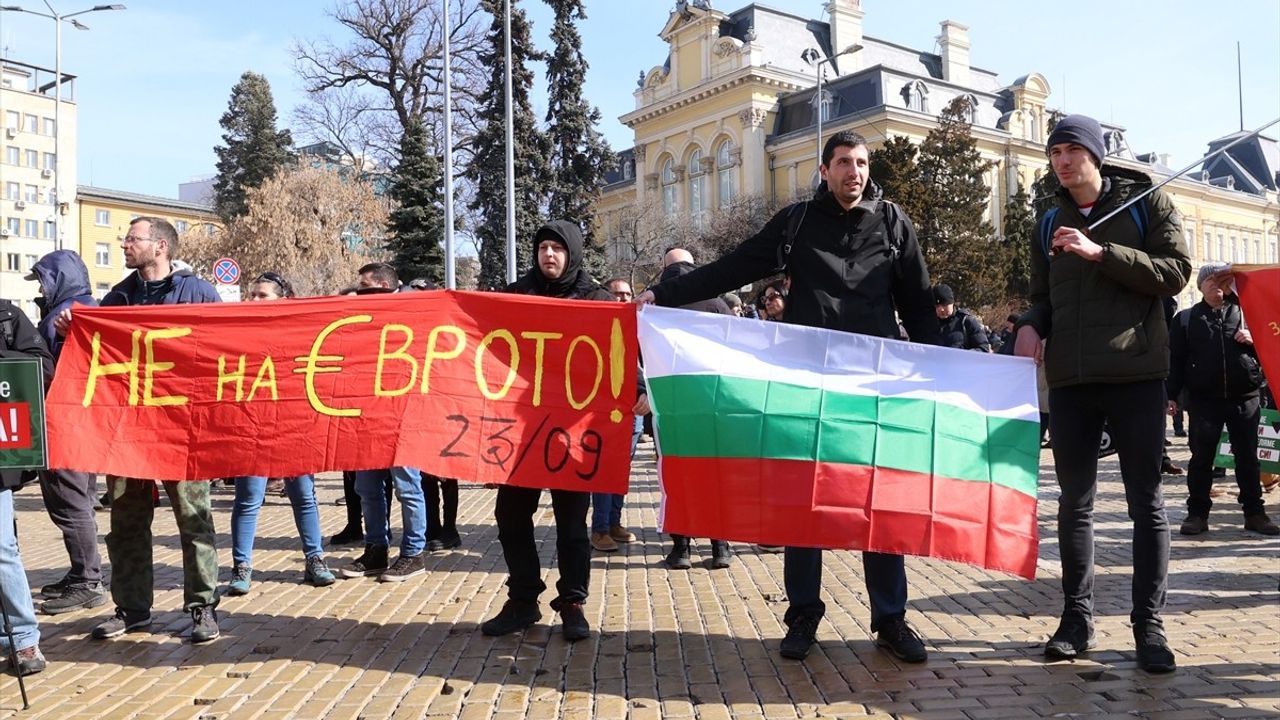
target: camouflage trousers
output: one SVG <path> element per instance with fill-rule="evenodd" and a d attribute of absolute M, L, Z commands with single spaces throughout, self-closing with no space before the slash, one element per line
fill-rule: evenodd
<path fill-rule="evenodd" d="M 128 478 L 108 477 L 111 515 L 110 531 L 105 538 L 112 569 L 111 591 L 116 607 L 132 611 L 150 611 L 154 601 L 152 525 L 154 514 L 152 491 L 153 481 Z M 210 506 L 210 483 L 205 481 L 162 481 L 161 484 L 169 498 L 175 515 L 183 557 L 184 609 L 216 605 L 217 561 L 214 530 Z"/>

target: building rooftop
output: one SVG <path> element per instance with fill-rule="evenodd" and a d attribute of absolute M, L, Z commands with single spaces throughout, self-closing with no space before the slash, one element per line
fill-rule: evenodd
<path fill-rule="evenodd" d="M 174 210 L 183 210 L 196 213 L 210 214 L 214 212 L 211 204 L 184 201 L 170 198 L 90 186 L 81 185 L 77 187 L 77 195 L 82 198 L 91 198 L 138 205 L 146 205 Z"/>

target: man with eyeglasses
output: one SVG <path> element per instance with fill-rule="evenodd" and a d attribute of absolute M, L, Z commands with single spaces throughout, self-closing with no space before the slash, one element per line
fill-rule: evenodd
<path fill-rule="evenodd" d="M 112 571 L 111 594 L 116 606 L 115 615 L 96 626 L 90 636 L 102 640 L 151 626 L 154 590 L 151 528 L 154 514 L 153 487 L 156 479 L 108 477 L 111 519 L 106 541 Z M 195 275 L 188 269 L 174 266 L 179 247 L 177 231 L 166 219 L 145 216 L 134 219 L 121 243 L 126 268 L 135 270 L 105 296 L 101 306 L 162 305 L 221 302 L 213 285 Z M 216 583 L 218 572 L 214 530 L 210 506 L 210 482 L 159 480 L 171 501 L 183 552 L 184 608 L 193 618 L 191 642 L 198 645 L 218 638 Z M 58 315 L 58 331 L 65 335 L 73 312 L 69 309 Z"/>

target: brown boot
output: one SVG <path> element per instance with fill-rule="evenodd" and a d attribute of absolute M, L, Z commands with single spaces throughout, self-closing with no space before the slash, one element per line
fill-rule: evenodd
<path fill-rule="evenodd" d="M 1265 513 L 1258 513 L 1246 516 L 1244 526 L 1246 530 L 1269 536 L 1273 536 L 1280 535 L 1280 527 L 1273 523 Z"/>
<path fill-rule="evenodd" d="M 614 525 L 609 528 L 608 535 L 615 541 L 621 543 L 628 543 L 635 540 L 635 535 L 627 530 L 626 528 L 620 525 Z"/>
<path fill-rule="evenodd" d="M 603 552 L 615 552 L 619 549 L 618 546 L 608 532 L 592 532 L 590 538 L 590 543 L 595 550 Z"/>

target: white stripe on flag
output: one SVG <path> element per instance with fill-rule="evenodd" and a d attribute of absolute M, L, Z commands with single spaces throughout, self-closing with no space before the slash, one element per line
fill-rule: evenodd
<path fill-rule="evenodd" d="M 1035 365 L 1031 359 L 930 346 L 816 328 L 651 306 L 644 306 L 639 317 L 639 334 L 647 378 L 689 374 L 710 374 L 747 379 L 766 380 L 854 395 L 925 399 L 1007 419 L 1039 420 Z"/>

